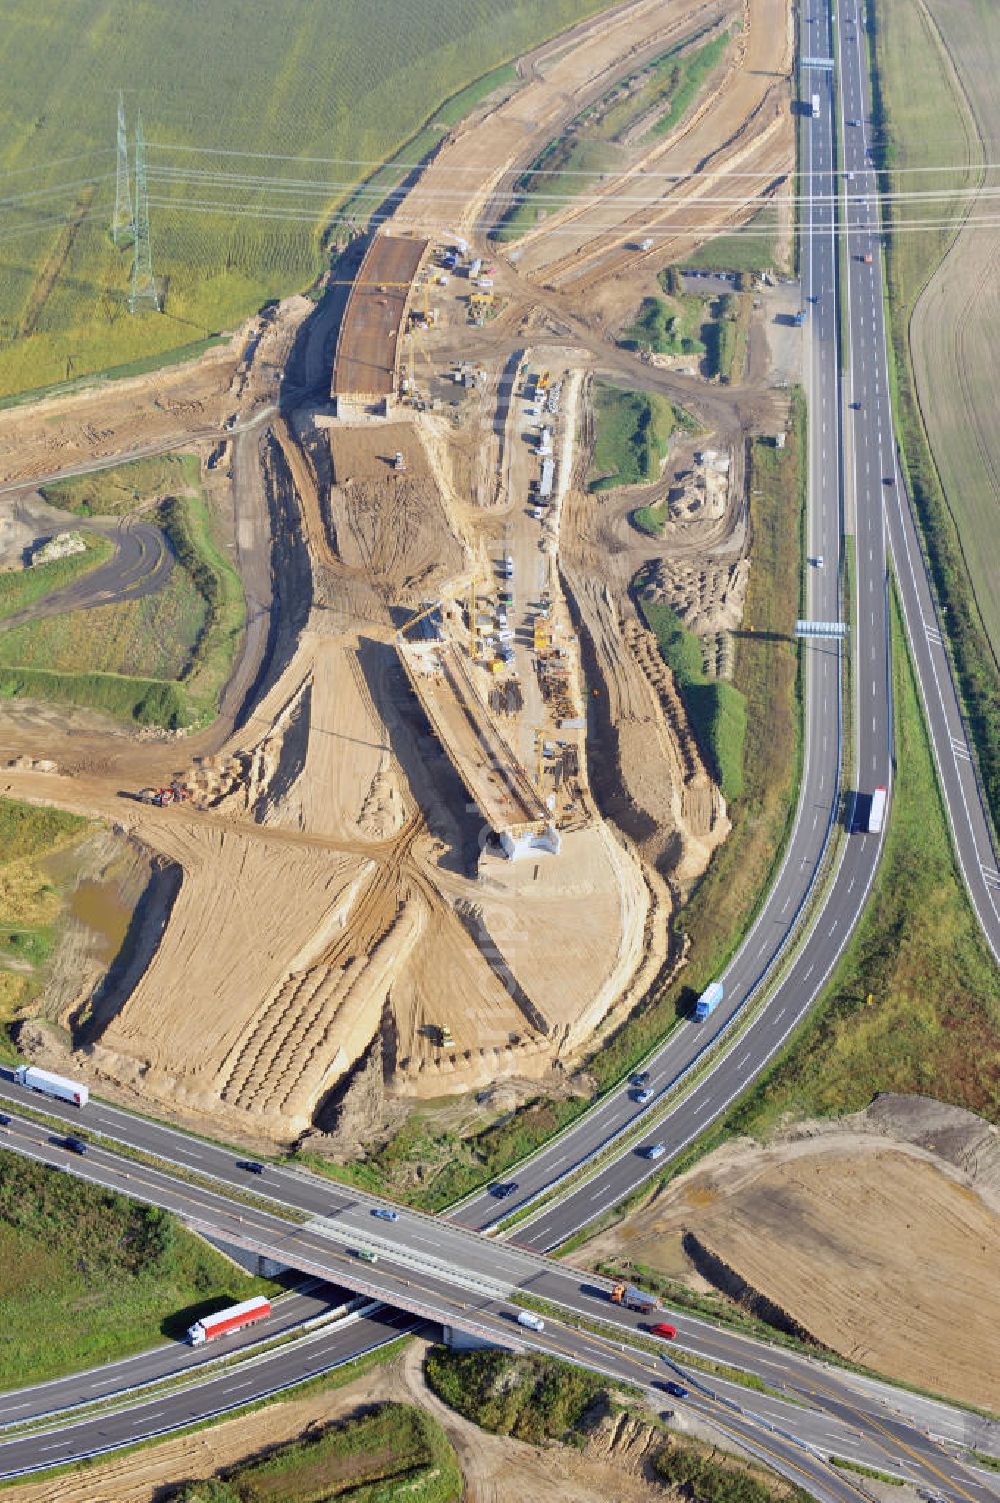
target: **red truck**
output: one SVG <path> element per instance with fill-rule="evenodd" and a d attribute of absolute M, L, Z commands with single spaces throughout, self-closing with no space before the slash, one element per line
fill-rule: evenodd
<path fill-rule="evenodd" d="M 228 1307 L 196 1321 L 188 1330 L 188 1339 L 193 1347 L 251 1325 L 269 1316 L 271 1312 L 270 1302 L 261 1295 Z"/>

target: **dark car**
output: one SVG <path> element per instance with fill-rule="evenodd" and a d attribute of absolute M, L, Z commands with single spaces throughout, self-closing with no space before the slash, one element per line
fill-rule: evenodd
<path fill-rule="evenodd" d="M 257 1161 L 237 1161 L 237 1167 L 251 1174 L 260 1175 L 265 1172 L 265 1165 Z"/>
<path fill-rule="evenodd" d="M 852 410 L 860 411 L 862 407 L 861 401 L 853 401 L 850 405 Z"/>
<path fill-rule="evenodd" d="M 673 1397 L 682 1399 L 689 1396 L 689 1391 L 682 1385 L 675 1381 L 667 1381 L 661 1385 L 664 1390 Z"/>
<path fill-rule="evenodd" d="M 893 486 L 895 482 L 895 477 L 891 475 L 883 478 L 883 484 L 886 486 Z"/>
<path fill-rule="evenodd" d="M 650 1076 L 648 1069 L 634 1073 L 631 1078 L 631 1081 L 634 1086 L 640 1087 L 644 1086 L 648 1083 Z"/>
<path fill-rule="evenodd" d="M 4 1113 L 0 1113 L 0 1127 L 7 1127 L 11 1124 L 13 1119 L 8 1115 Z"/>
<path fill-rule="evenodd" d="M 394 1222 L 398 1221 L 398 1213 L 394 1210 L 386 1208 L 374 1208 L 370 1211 L 372 1216 L 385 1221 Z"/>
<path fill-rule="evenodd" d="M 68 1150 L 76 1154 L 81 1155 L 86 1154 L 88 1147 L 87 1143 L 78 1137 L 74 1136 L 67 1136 L 63 1141 L 63 1146 Z"/>
<path fill-rule="evenodd" d="M 518 1188 L 518 1183 L 513 1181 L 498 1183 L 491 1187 L 490 1193 L 497 1199 L 506 1199 L 515 1193 Z"/>

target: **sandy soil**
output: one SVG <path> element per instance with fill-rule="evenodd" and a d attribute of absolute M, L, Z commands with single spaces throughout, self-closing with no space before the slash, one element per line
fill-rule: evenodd
<path fill-rule="evenodd" d="M 647 254 L 658 264 L 680 257 L 710 230 L 744 218 L 759 202 L 755 195 L 790 169 L 793 159 L 793 131 L 789 107 L 792 49 L 784 0 L 743 0 L 743 34 L 723 77 L 672 135 L 649 150 L 606 188 L 584 198 L 582 206 L 572 204 L 517 243 L 518 267 L 553 285 L 581 288 L 639 262 L 637 239 L 652 235 L 657 243 Z M 717 173 L 733 172 L 760 175 L 737 180 L 743 187 L 726 186 L 725 198 L 746 201 L 719 204 Z M 667 182 L 668 174 L 684 174 L 683 182 Z M 786 41 L 776 57 L 776 39 Z"/>
<path fill-rule="evenodd" d="M 301 332 L 310 304 L 298 298 L 195 366 L 18 413 L 18 476 L 133 447 L 140 428 L 162 446 L 175 431 L 187 442 L 257 412 L 260 428 L 227 448 L 236 475 L 234 515 L 241 565 L 255 568 L 251 621 L 259 663 L 275 602 L 279 629 L 255 705 L 191 741 L 102 735 L 87 717 L 62 717 L 69 733 L 46 736 L 62 777 L 12 773 L 11 787 L 115 820 L 179 873 L 179 891 L 148 969 L 130 997 L 106 1003 L 80 1066 L 133 1083 L 189 1118 L 221 1116 L 230 1132 L 287 1140 L 308 1127 L 317 1101 L 382 1031 L 397 1089 L 420 1094 L 465 1090 L 505 1077 L 538 1078 L 638 996 L 667 958 L 666 922 L 674 900 L 658 867 L 684 892 L 728 830 L 724 804 L 701 763 L 672 680 L 630 606 L 628 582 L 656 544 L 637 544 L 617 501 L 599 511 L 571 485 L 576 371 L 598 346 L 615 370 L 638 368 L 592 329 L 584 346 L 555 343 L 583 326 L 576 306 L 564 326 L 540 293 L 505 268 L 511 306 L 492 330 L 443 333 L 464 359 L 474 351 L 482 376 L 456 430 L 447 411 L 346 428 L 323 411 L 287 409 L 322 370 L 328 327 Z M 563 858 L 470 876 L 480 821 L 409 691 L 395 647 L 401 613 L 450 592 L 449 620 L 459 625 L 471 575 L 492 590 L 500 542 L 512 548 L 527 597 L 551 596 L 549 625 L 536 628 L 519 586 L 518 653 L 528 715 L 509 735 L 536 805 L 536 738 L 587 703 L 561 580 L 570 582 L 598 695 L 591 763 L 623 838 L 614 837 L 590 798 L 586 762 L 555 786 L 571 814 Z M 640 0 L 533 54 L 524 90 L 450 139 L 399 211 L 398 223 L 472 224 L 504 171 L 531 154 L 607 84 L 691 30 L 733 10 L 720 0 L 668 5 Z M 566 377 L 558 500 L 540 529 L 523 503 L 534 465 L 510 387 L 535 319 L 546 364 Z M 786 78 L 755 74 L 776 0 L 748 0 L 749 42 L 722 106 L 712 94 L 687 135 L 733 129 L 759 103 L 747 136 L 771 153 L 784 138 L 772 120 Z M 678 520 L 688 551 L 739 538 L 739 520 L 730 504 Z M 163 810 L 121 801 L 120 793 L 179 774 L 194 790 L 196 808 Z M 738 391 L 703 395 L 721 445 L 749 421 L 751 406 Z M 20 751 L 54 723 L 48 712 L 17 708 L 10 745 Z M 552 954 L 585 944 L 588 985 L 571 988 Z M 547 636 L 570 687 L 539 686 L 535 661 Z M 691 383 L 650 369 L 650 384 L 691 401 Z M 282 413 L 268 416 L 280 366 L 292 356 Z M 733 562 L 705 585 L 711 598 L 725 593 Z M 249 538 L 248 511 L 270 519 L 272 551 L 263 525 Z M 10 459 L 0 413 L 0 479 Z M 437 1038 L 444 1021 L 456 1040 L 446 1051 Z M 598 253 L 587 275 L 609 273 Z"/>
<path fill-rule="evenodd" d="M 880 1097 L 867 1112 L 832 1123 L 805 1124 L 764 1148 L 747 1142 L 726 1145 L 630 1219 L 587 1245 L 589 1259 L 624 1255 L 704 1288 L 704 1276 L 734 1295 L 739 1289 L 725 1269 L 770 1301 L 819 1342 L 876 1370 L 973 1404 L 995 1407 L 1000 1355 L 1000 1286 L 996 1278 L 996 1250 L 1000 1228 L 1000 1134 L 972 1114 L 922 1098 Z"/>

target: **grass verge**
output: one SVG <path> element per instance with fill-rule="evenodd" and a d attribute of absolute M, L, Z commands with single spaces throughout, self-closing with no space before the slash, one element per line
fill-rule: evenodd
<path fill-rule="evenodd" d="M 388 1503 L 405 1498 L 413 1503 L 451 1503 L 462 1496 L 463 1480 L 453 1448 L 436 1420 L 416 1406 L 392 1402 L 379 1403 L 346 1420 L 309 1430 L 295 1440 L 270 1449 L 265 1456 L 226 1470 L 219 1478 L 186 1484 L 168 1495 L 164 1503 L 328 1503 L 335 1498 L 355 1503 Z"/>
<path fill-rule="evenodd" d="M 887 322 L 890 329 L 896 425 L 909 492 L 912 497 L 933 583 L 945 620 L 948 642 L 994 828 L 1000 827 L 1000 670 L 977 607 L 954 511 L 961 499 L 946 497 L 921 417 L 910 356 L 909 329 L 915 303 L 943 256 L 954 233 L 948 211 L 934 214 L 935 223 L 915 234 L 895 224 L 900 211 L 891 207 L 897 168 L 916 170 L 930 163 L 967 160 L 968 145 L 961 110 L 926 23 L 917 6 L 891 6 L 868 0 L 871 43 L 873 122 L 879 157 L 886 249 Z M 970 172 L 953 177 L 956 192 L 973 180 Z"/>
<path fill-rule="evenodd" d="M 273 1284 L 246 1276 L 227 1259 L 181 1228 L 174 1218 L 15 1154 L 0 1150 L 0 1315 L 7 1340 L 0 1346 L 0 1380 L 6 1388 L 37 1382 L 142 1350 L 166 1338 L 178 1339 L 198 1316 L 233 1300 L 274 1289 Z"/>
<path fill-rule="evenodd" d="M 987 950 L 958 875 L 895 595 L 891 615 L 894 644 L 894 696 L 897 769 L 892 810 L 882 862 L 867 909 L 819 1005 L 780 1060 L 729 1117 L 729 1130 L 761 1137 L 786 1113 L 807 1117 L 862 1109 L 878 1091 L 927 1094 L 973 1111 L 993 1122 L 1000 1120 L 1000 976 Z"/>
<path fill-rule="evenodd" d="M 42 497 L 51 504 L 81 516 L 101 516 L 122 515 L 133 511 L 141 504 L 151 504 L 157 499 L 183 492 L 198 493 L 201 488 L 199 458 L 195 454 L 170 453 L 143 458 L 110 468 L 53 482 L 41 488 Z"/>
<path fill-rule="evenodd" d="M 109 540 L 94 533 L 82 532 L 82 537 L 87 551 L 37 565 L 21 571 L 0 573 L 0 621 L 36 603 L 90 572 L 110 558 L 114 550 L 113 545 Z"/>

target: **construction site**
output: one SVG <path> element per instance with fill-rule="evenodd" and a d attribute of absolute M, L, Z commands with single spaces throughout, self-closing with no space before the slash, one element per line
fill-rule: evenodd
<path fill-rule="evenodd" d="M 719 207 L 698 202 L 713 169 L 754 170 L 779 208 L 794 152 L 784 10 L 770 0 L 621 6 L 532 55 L 517 91 L 454 128 L 356 259 L 341 300 L 293 298 L 190 368 L 18 409 L 16 449 L 9 412 L 0 413 L 0 479 L 28 496 L 48 473 L 128 451 L 138 427 L 166 445 L 188 442 L 212 466 L 253 618 L 217 722 L 192 736 L 129 732 L 81 712 L 17 701 L 4 711 L 5 790 L 101 818 L 151 858 L 159 885 L 137 911 L 134 962 L 26 1024 L 20 1042 L 42 1061 L 63 1063 L 129 1100 L 248 1141 L 323 1143 L 336 1093 L 377 1046 L 387 1090 L 402 1101 L 561 1078 L 679 962 L 671 920 L 730 828 L 726 807 L 653 636 L 637 611 L 632 587 L 640 569 L 691 623 L 726 672 L 725 635 L 739 624 L 749 562 L 744 453 L 749 434 L 783 427 L 797 350 L 773 316 L 796 294 L 781 287 L 753 313 L 746 364 L 729 387 L 637 360 L 615 338 L 667 261 L 719 230 Z M 653 147 L 641 134 L 593 203 L 566 204 L 511 244 L 489 238 L 509 186 L 582 107 L 707 26 L 726 46 L 695 103 Z M 658 392 L 696 417 L 696 433 L 676 432 L 660 476 L 639 499 L 668 508 L 660 538 L 631 525 L 634 490 L 589 491 L 594 375 Z M 654 165 L 664 196 L 647 212 L 655 242 L 639 250 L 628 197 L 637 173 Z M 729 224 L 760 208 L 760 193 L 727 209 Z M 681 198 L 684 234 L 660 232 Z M 607 231 L 609 204 L 622 229 Z"/>

